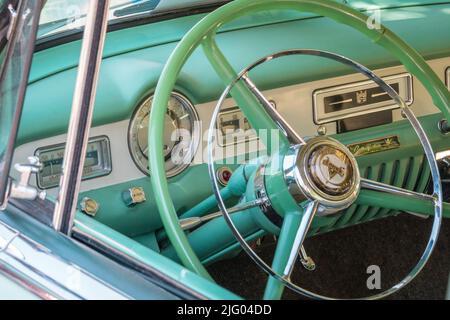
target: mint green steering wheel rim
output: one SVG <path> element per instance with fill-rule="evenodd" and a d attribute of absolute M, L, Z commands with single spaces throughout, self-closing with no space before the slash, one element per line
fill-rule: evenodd
<path fill-rule="evenodd" d="M 165 170 L 165 164 L 163 154 L 163 143 L 164 119 L 170 95 L 175 85 L 179 74 L 186 61 L 198 46 L 203 45 L 205 50 L 218 50 L 209 46 L 216 32 L 222 25 L 242 16 L 262 11 L 281 9 L 312 13 L 333 19 L 337 22 L 347 25 L 359 31 L 375 43 L 383 47 L 399 60 L 411 74 L 415 76 L 424 86 L 432 98 L 433 102 L 442 112 L 446 119 L 450 121 L 450 93 L 442 82 L 417 51 L 412 48 L 404 41 L 387 28 L 381 25 L 379 29 L 369 29 L 366 24 L 368 17 L 360 12 L 345 5 L 329 0 L 235 0 L 211 13 L 205 17 L 190 30 L 179 43 L 169 58 L 163 70 L 156 88 L 151 109 L 149 131 L 149 143 L 152 147 L 148 154 L 151 174 L 151 181 L 158 209 L 166 232 L 177 254 L 184 266 L 204 277 L 211 278 L 191 247 L 186 236 L 180 226 L 177 214 L 170 195 Z M 256 114 L 254 120 L 269 128 L 268 119 L 262 114 Z M 227 84 L 234 78 L 236 74 L 223 75 L 223 80 Z"/>

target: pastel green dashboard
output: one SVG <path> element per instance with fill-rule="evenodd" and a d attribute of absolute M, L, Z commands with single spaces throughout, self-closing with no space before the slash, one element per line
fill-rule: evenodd
<path fill-rule="evenodd" d="M 96 102 L 87 163 L 81 188 L 80 207 L 83 199 L 92 199 L 99 205 L 93 218 L 159 251 L 155 234 L 162 226 L 153 197 L 148 172 L 146 127 L 152 94 L 163 66 L 177 42 L 203 15 L 199 14 L 110 32 L 107 37 Z M 348 145 L 360 145 L 365 142 L 395 137 L 396 147 L 361 154 L 358 158 L 362 176 L 418 191 L 425 191 L 430 175 L 420 145 L 411 128 L 403 119 L 399 111 L 388 104 L 361 105 L 360 117 L 370 112 L 384 120 L 368 128 L 348 128 L 351 123 L 343 121 L 353 115 L 335 114 L 327 119 L 325 110 L 326 98 L 333 98 L 329 91 L 346 98 L 342 90 L 353 87 L 346 95 L 367 89 L 362 76 L 352 74 L 342 66 L 314 58 L 288 58 L 260 69 L 254 79 L 294 128 L 308 136 L 326 132 Z M 222 30 L 218 37 L 218 43 L 238 71 L 264 55 L 288 48 L 317 48 L 346 55 L 371 68 L 387 79 L 408 79 L 409 75 L 384 51 L 348 28 L 323 18 L 274 11 L 241 19 Z M 80 42 L 75 41 L 37 51 L 34 57 L 14 162 L 22 162 L 28 155 L 37 154 L 43 157 L 45 169 L 35 183 L 55 196 L 62 154 L 76 74 Z M 201 51 L 196 51 L 183 70 L 171 101 L 166 126 L 190 132 L 189 139 L 167 136 L 167 160 L 176 153 L 192 162 L 181 161 L 179 166 L 168 160 L 166 170 L 170 180 L 170 191 L 178 213 L 182 214 L 211 194 L 211 186 L 204 157 L 205 147 L 204 132 L 209 124 L 215 102 L 224 88 Z M 450 44 L 438 30 L 450 30 L 450 4 L 383 10 L 384 23 L 422 53 L 443 81 L 449 76 Z M 450 139 L 439 131 L 437 124 L 442 118 L 421 85 L 412 79 L 395 82 L 426 130 L 436 152 L 450 149 Z M 231 138 L 221 140 L 217 148 L 236 144 L 237 158 L 258 151 L 259 145 L 251 143 L 255 137 L 236 134 L 251 128 L 229 98 L 217 124 L 218 128 L 231 133 Z M 340 215 L 315 219 L 310 235 L 393 214 L 392 210 L 353 205 Z M 202 259 L 212 261 L 214 256 L 205 246 L 199 254 Z M 138 191 L 139 200 L 131 204 L 125 195 L 135 196 Z M 220 169 L 236 170 L 237 165 L 225 163 Z M 258 230 L 249 230 L 249 234 L 257 234 Z M 164 254 L 173 256 L 169 248 Z"/>

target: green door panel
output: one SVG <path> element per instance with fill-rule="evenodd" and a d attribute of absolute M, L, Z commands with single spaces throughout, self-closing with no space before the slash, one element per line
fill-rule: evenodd
<path fill-rule="evenodd" d="M 107 244 L 109 246 L 126 254 L 131 257 L 156 269 L 164 272 L 165 275 L 170 277 L 187 286 L 193 290 L 200 293 L 209 299 L 224 299 L 231 300 L 240 299 L 236 295 L 206 279 L 182 267 L 173 261 L 151 250 L 139 243 L 86 216 L 82 213 L 78 213 L 75 222 L 75 227 L 80 230 Z"/>
<path fill-rule="evenodd" d="M 164 64 L 181 36 L 203 16 L 198 15 L 112 32 L 108 34 L 93 120 L 94 126 L 129 118 L 133 110 L 146 93 L 152 92 Z M 276 12 L 266 14 L 276 20 L 273 24 L 254 26 L 264 20 L 265 12 L 240 27 L 234 26 L 233 32 L 224 32 L 218 35 L 218 44 L 236 69 L 240 69 L 264 55 L 280 50 L 296 47 L 324 49 L 346 55 L 372 68 L 390 66 L 398 63 L 386 51 L 365 39 L 356 31 L 327 19 L 321 18 L 299 20 Z M 79 42 L 73 42 L 37 52 L 34 58 L 18 140 L 18 144 L 66 132 L 75 78 L 79 54 Z M 417 8 L 390 9 L 382 12 L 381 16 L 386 18 L 385 24 L 414 47 L 427 59 L 441 57 L 450 54 L 450 42 L 442 39 L 444 35 L 440 30 L 450 30 L 450 21 L 447 11 L 450 5 L 436 5 Z M 310 58 L 294 59 L 288 58 L 264 68 L 255 74 L 255 80 L 262 88 L 266 89 L 348 73 L 347 69 L 338 64 Z M 197 50 L 184 68 L 178 83 L 179 89 L 190 97 L 195 104 L 218 99 L 224 86 L 206 61 L 202 50 Z M 287 18 L 287 22 L 280 21 Z"/>

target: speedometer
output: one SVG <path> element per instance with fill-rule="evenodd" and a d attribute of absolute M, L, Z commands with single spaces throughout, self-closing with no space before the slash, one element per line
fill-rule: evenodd
<path fill-rule="evenodd" d="M 188 99 L 179 93 L 173 92 L 170 97 L 164 122 L 165 128 L 163 139 L 163 151 L 165 159 L 165 167 L 167 176 L 171 177 L 178 174 L 188 167 L 194 155 L 199 139 L 198 117 L 192 104 Z M 153 96 L 151 96 L 143 101 L 136 110 L 131 120 L 129 128 L 128 141 L 131 155 L 138 168 L 149 176 L 148 154 L 150 146 L 148 144 L 148 131 L 149 119 Z"/>

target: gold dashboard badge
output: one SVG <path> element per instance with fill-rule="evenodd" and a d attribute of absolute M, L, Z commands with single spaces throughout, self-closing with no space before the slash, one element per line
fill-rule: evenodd
<path fill-rule="evenodd" d="M 400 144 L 398 136 L 388 136 L 390 137 L 385 137 L 377 139 L 347 145 L 347 147 L 354 156 L 361 156 L 393 149 L 399 148 Z"/>

